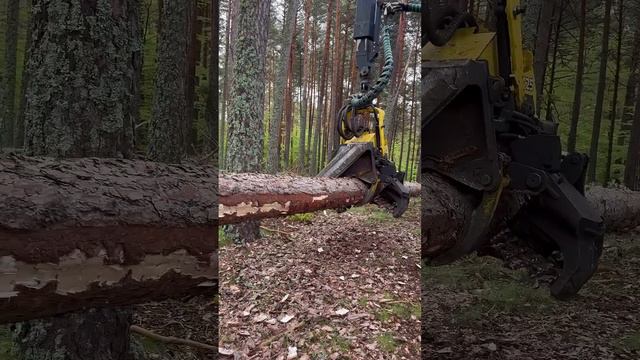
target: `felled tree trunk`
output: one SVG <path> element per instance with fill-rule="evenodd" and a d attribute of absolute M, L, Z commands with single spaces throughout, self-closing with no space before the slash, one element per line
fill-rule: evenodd
<path fill-rule="evenodd" d="M 213 167 L 189 166 L 173 166 L 141 161 L 94 159 L 65 160 L 55 161 L 50 159 L 14 157 L 0 160 L 0 190 L 3 200 L 0 204 L 0 323 L 22 321 L 103 305 L 118 306 L 171 298 L 216 293 L 217 277 L 217 237 L 215 200 L 217 174 Z"/>
<path fill-rule="evenodd" d="M 472 213 L 477 204 L 477 199 L 457 187 L 437 174 L 422 174 L 422 258 L 435 258 L 449 250 L 459 241 L 463 239 Z M 602 212 L 607 231 L 612 232 L 623 231 L 640 226 L 640 192 L 636 192 L 623 188 L 605 188 L 597 186 L 589 188 L 586 192 L 586 198 Z M 487 232 L 487 239 L 505 227 L 504 218 L 513 216 L 518 209 L 515 207 L 499 206 L 491 226 L 491 230 Z"/>
<path fill-rule="evenodd" d="M 244 221 L 275 217 L 327 209 L 338 209 L 357 205 L 361 203 L 367 192 L 367 188 L 360 180 L 345 178 L 311 178 L 292 176 L 257 174 L 221 174 L 219 181 L 219 224 L 230 224 Z M 420 192 L 420 185 L 411 183 L 406 185 L 413 196 L 418 196 Z"/>
<path fill-rule="evenodd" d="M 30 320 L 104 305 L 119 306 L 186 296 L 214 294 L 217 281 L 217 223 L 224 224 L 326 209 L 343 208 L 359 204 L 368 190 L 358 179 L 311 178 L 257 174 L 224 174 L 219 177 L 213 166 L 169 165 L 143 161 L 89 158 L 66 160 L 14 156 L 0 160 L 0 190 L 3 200 L 0 204 L 0 323 Z M 412 195 L 418 196 L 421 187 L 416 184 L 406 184 Z"/>

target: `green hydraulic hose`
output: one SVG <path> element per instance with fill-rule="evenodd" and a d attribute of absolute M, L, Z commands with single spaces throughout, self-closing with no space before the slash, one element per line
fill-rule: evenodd
<path fill-rule="evenodd" d="M 355 108 L 361 108 L 370 105 L 374 99 L 378 97 L 389 83 L 393 72 L 394 67 L 393 52 L 391 44 L 390 27 L 386 24 L 383 29 L 383 38 L 384 64 L 379 77 L 371 88 L 364 93 L 354 95 L 351 100 L 351 105 Z"/>
<path fill-rule="evenodd" d="M 378 97 L 384 90 L 389 83 L 394 69 L 393 49 L 391 43 L 391 29 L 390 25 L 384 25 L 382 32 L 382 38 L 384 58 L 384 65 L 378 79 L 370 89 L 364 93 L 353 95 L 351 99 L 351 106 L 355 108 L 361 108 L 371 105 L 374 99 Z M 404 11 L 411 12 L 421 12 L 421 3 L 412 2 L 408 4 Z"/>

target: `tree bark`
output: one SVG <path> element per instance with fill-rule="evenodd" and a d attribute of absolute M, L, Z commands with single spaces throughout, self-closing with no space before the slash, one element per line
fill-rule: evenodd
<path fill-rule="evenodd" d="M 232 57 L 233 71 L 228 110 L 228 138 L 225 164 L 228 170 L 241 172 L 260 171 L 263 157 L 263 131 L 265 88 L 265 69 L 267 50 L 268 27 L 271 1 L 260 1 L 257 7 L 255 1 L 247 0 L 238 0 L 237 33 L 236 41 L 231 45 L 235 52 Z M 248 222 L 237 226 L 229 226 L 224 229 L 226 236 L 236 242 L 250 241 L 260 237 L 259 223 L 253 222 Z"/>
<path fill-rule="evenodd" d="M 554 20 L 554 31 L 553 52 L 550 72 L 550 77 L 548 85 L 547 95 L 546 112 L 545 116 L 547 121 L 552 122 L 554 117 L 552 111 L 553 98 L 555 89 L 556 70 L 560 40 L 561 26 L 563 21 L 563 17 L 565 10 L 565 4 L 559 4 L 557 7 L 557 15 Z"/>
<path fill-rule="evenodd" d="M 84 354 L 90 354 L 92 360 L 134 359 L 127 350 L 130 337 L 130 325 L 133 320 L 131 311 L 113 312 L 106 308 L 100 309 L 91 309 L 83 313 L 74 313 L 67 316 L 59 316 L 44 320 L 38 320 L 17 324 L 15 333 L 20 340 L 14 344 L 24 355 L 21 359 L 26 360 L 60 359 L 79 360 L 89 359 Z M 68 344 L 73 344 L 73 353 L 64 346 Z M 45 334 L 45 336 L 38 336 L 38 334 Z"/>
<path fill-rule="evenodd" d="M 221 116 L 219 126 L 219 153 L 218 153 L 220 168 L 225 168 L 226 164 L 226 139 L 225 135 L 227 118 L 227 105 L 229 101 L 230 79 L 233 73 L 234 55 L 234 45 L 238 34 L 236 14 L 239 4 L 237 0 L 229 0 L 228 5 L 226 26 L 224 70 L 224 75 L 222 101 L 220 105 L 220 112 Z"/>
<path fill-rule="evenodd" d="M 26 70 L 28 65 L 29 57 L 29 49 L 32 39 L 32 27 L 28 21 L 27 24 L 27 31 L 25 39 L 25 44 L 23 64 L 21 93 L 18 112 L 16 115 L 16 123 L 14 131 L 14 148 L 21 148 L 24 146 L 25 134 L 25 122 L 26 90 L 28 87 L 29 74 Z M 31 17 L 31 3 L 29 0 L 28 5 L 28 12 Z"/>
<path fill-rule="evenodd" d="M 629 73 L 626 85 L 626 91 L 621 123 L 617 144 L 621 146 L 626 144 L 626 141 L 630 139 L 629 137 L 634 119 L 634 109 L 638 92 L 640 80 L 640 27 L 636 27 L 634 33 L 634 37 L 632 45 L 632 53 L 630 58 Z"/>
<path fill-rule="evenodd" d="M 603 28 L 599 78 L 596 102 L 589 156 L 589 165 L 587 179 L 590 182 L 596 182 L 598 154 L 598 148 L 600 137 L 604 99 L 606 89 L 607 73 L 607 68 L 609 53 L 609 43 L 611 16 L 612 0 L 605 0 L 604 29 Z"/>
<path fill-rule="evenodd" d="M 397 35 L 395 43 L 394 55 L 395 69 L 389 89 L 389 109 L 385 118 L 385 128 L 389 130 L 387 136 L 389 145 L 392 149 L 396 134 L 393 130 L 397 125 L 396 116 L 400 89 L 403 85 L 405 81 L 405 74 L 410 62 L 408 60 L 406 67 L 403 66 L 404 60 L 404 49 L 407 20 L 404 14 L 400 14 L 399 23 L 397 29 Z M 408 58 L 412 58 L 411 54 Z"/>
<path fill-rule="evenodd" d="M 333 74 L 331 81 L 331 98 L 329 110 L 327 114 L 327 125 L 329 126 L 327 130 L 327 158 L 331 157 L 340 142 L 338 132 L 333 130 L 337 128 L 338 113 L 342 100 L 339 94 L 339 85 L 342 81 L 340 74 L 343 60 L 341 40 L 341 20 L 342 2 L 339 0 L 336 2 L 335 15 L 335 21 L 333 39 L 333 56 L 332 69 Z"/>
<path fill-rule="evenodd" d="M 197 136 L 194 126 L 197 117 L 196 108 L 197 97 L 196 90 L 196 70 L 198 63 L 198 53 L 200 46 L 198 43 L 198 0 L 189 0 L 184 2 L 188 4 L 186 16 L 186 27 L 187 43 L 184 81 L 185 101 L 183 131 L 183 148 L 185 153 L 190 154 L 195 154 L 195 144 Z"/>
<path fill-rule="evenodd" d="M 133 36 L 139 5 L 136 0 L 113 3 L 101 0 L 102 6 L 83 0 L 46 1 L 36 0 L 33 7 L 32 22 L 32 41 L 28 66 L 29 80 L 27 85 L 25 111 L 26 153 L 62 157 L 103 156 L 119 156 L 128 157 L 132 151 L 133 131 L 131 124 L 134 103 L 135 77 L 131 66 L 133 59 L 140 50 L 140 39 Z M 109 47 L 112 51 L 104 52 Z"/>
<path fill-rule="evenodd" d="M 294 38 L 297 9 L 298 0 L 288 0 L 286 17 L 283 25 L 280 42 L 281 46 L 274 92 L 274 104 L 270 118 L 269 141 L 269 151 L 267 165 L 268 172 L 275 173 L 280 170 L 280 139 L 284 105 L 290 67 L 290 56 Z"/>
<path fill-rule="evenodd" d="M 4 196 L 0 208 L 0 296 L 0 322 L 21 321 L 99 306 L 118 306 L 202 294 L 214 295 L 217 276 L 216 212 L 215 207 L 217 173 L 213 167 L 184 165 L 176 166 L 140 161 L 89 158 L 74 160 L 54 160 L 46 158 L 12 157 L 0 160 L 0 191 Z"/>
<path fill-rule="evenodd" d="M 191 112 L 186 107 L 194 105 L 187 103 L 189 91 L 186 86 L 189 69 L 188 52 L 191 38 L 188 19 L 195 0 L 187 0 L 183 1 L 168 1 L 163 4 L 162 11 L 160 15 L 160 28 L 158 48 L 157 52 L 158 58 L 153 105 L 153 117 L 149 137 L 149 147 L 148 152 L 151 158 L 164 162 L 179 163 L 185 156 L 187 139 L 186 128 L 187 118 Z"/>
<path fill-rule="evenodd" d="M 206 103 L 206 122 L 208 131 L 205 150 L 214 153 L 215 164 L 220 165 L 221 140 L 218 135 L 219 127 L 218 129 L 219 113 L 218 107 L 219 101 L 219 60 L 218 56 L 219 44 L 219 2 L 215 1 L 209 4 L 210 16 L 210 22 L 209 57 L 208 72 L 209 90 Z"/>
<path fill-rule="evenodd" d="M 310 98 L 309 93 L 311 80 L 310 77 L 310 73 L 311 57 L 309 51 L 309 35 L 311 26 L 310 22 L 312 7 L 312 0 L 306 0 L 304 4 L 304 12 L 305 16 L 302 47 L 303 47 L 302 55 L 303 59 L 301 89 L 302 87 L 302 96 L 300 106 L 300 132 L 298 150 L 298 168 L 303 174 L 307 174 L 306 167 L 307 166 L 305 153 L 306 147 L 306 139 L 308 102 Z"/>
<path fill-rule="evenodd" d="M 624 184 L 629 188 L 633 190 L 640 190 L 640 96 L 636 96 L 636 103 L 629 143 L 627 151 L 627 160 L 625 165 Z"/>
<path fill-rule="evenodd" d="M 618 21 L 616 63 L 613 85 L 614 89 L 612 99 L 611 101 L 610 120 L 608 132 L 607 161 L 606 166 L 604 183 L 608 184 L 611 179 L 611 173 L 613 161 L 613 155 L 614 137 L 618 107 L 620 74 L 621 70 L 622 51 L 622 47 L 624 24 L 624 0 L 619 0 L 619 5 L 618 12 L 619 16 Z"/>
<path fill-rule="evenodd" d="M 327 89 L 327 72 L 330 47 L 330 38 L 333 15 L 333 7 L 336 0 L 328 0 L 328 8 L 325 26 L 325 30 L 324 47 L 322 55 L 322 61 L 320 62 L 321 74 L 319 85 L 319 94 L 316 112 L 315 127 L 313 142 L 313 153 L 311 161 L 311 173 L 316 175 L 319 171 L 319 164 L 322 164 L 322 152 L 320 148 L 321 143 L 323 120 L 325 112 L 325 100 Z"/>
<path fill-rule="evenodd" d="M 17 70 L 17 50 L 19 23 L 19 0 L 7 0 L 6 5 L 7 16 L 6 19 L 4 59 L 4 82 L 2 83 L 4 87 L 4 93 L 0 95 L 4 95 L 4 101 L 0 101 L 0 104 L 4 104 L 4 109 L 0 108 L 3 113 L 0 117 L 1 132 L 0 147 L 5 146 L 9 147 L 13 146 L 15 118 L 15 97 Z"/>
<path fill-rule="evenodd" d="M 586 50 L 585 48 L 586 26 L 586 0 L 581 0 L 580 31 L 578 49 L 578 60 L 576 76 L 575 88 L 573 106 L 570 131 L 568 137 L 568 152 L 576 152 L 577 134 L 578 124 L 580 116 L 581 104 L 583 88 L 583 78 L 585 67 L 585 55 Z"/>
<path fill-rule="evenodd" d="M 535 59 L 534 64 L 536 89 L 537 95 L 536 101 L 537 107 L 536 111 L 539 115 L 543 99 L 543 95 L 544 85 L 548 60 L 549 48 L 551 40 L 551 35 L 553 27 L 553 16 L 559 6 L 552 0 L 548 1 L 542 1 L 538 25 L 537 35 L 535 43 Z"/>
<path fill-rule="evenodd" d="M 357 205 L 363 200 L 367 190 L 366 186 L 360 180 L 348 178 L 310 178 L 294 176 L 279 176 L 263 174 L 241 174 L 221 173 L 219 181 L 219 224 L 228 224 L 260 219 L 283 216 L 326 209 L 338 209 Z M 420 185 L 408 182 L 407 186 L 412 196 L 418 196 L 420 192 Z"/>
<path fill-rule="evenodd" d="M 41 156 L 72 157 L 98 156 L 105 157 L 129 157 L 133 150 L 134 126 L 139 106 L 139 69 L 142 47 L 142 33 L 140 27 L 140 0 L 109 1 L 67 0 L 52 1 L 34 0 L 32 5 L 30 51 L 26 70 L 28 79 L 25 92 L 25 147 L 28 154 Z M 101 354 L 126 354 L 129 350 L 127 333 L 121 333 L 111 319 L 118 316 L 125 321 L 130 315 L 122 313 L 122 309 L 106 308 L 87 319 L 102 325 L 109 334 L 123 334 L 98 340 L 93 333 L 78 334 L 72 332 L 79 329 L 72 326 L 66 330 L 67 323 L 84 317 L 82 310 L 73 315 L 61 315 L 64 319 L 48 319 L 22 325 L 22 330 L 14 338 L 18 357 L 22 359 L 84 359 L 95 358 Z M 57 208 L 46 215 L 53 218 L 66 209 Z M 76 342 L 81 339 L 89 339 L 93 346 Z M 39 174 L 41 182 L 47 179 L 45 174 Z M 21 300 L 11 302 L 12 306 L 22 304 Z M 47 340 L 55 337 L 56 341 L 54 346 Z M 53 251 L 50 255 L 64 256 Z M 20 264 L 9 261 L 9 266 Z M 26 305 L 33 296 L 27 296 Z M 43 251 L 34 250 L 35 256 Z"/>
<path fill-rule="evenodd" d="M 422 173 L 422 257 L 435 258 L 454 246 L 458 240 L 463 238 L 477 199 L 437 174 Z M 640 226 L 640 192 L 636 192 L 622 188 L 607 188 L 595 186 L 587 190 L 586 195 L 587 199 L 602 212 L 607 231 L 622 231 Z M 491 231 L 488 232 L 487 239 L 502 229 L 504 222 L 501 218 L 496 217 L 492 223 Z M 503 218 L 513 216 L 518 209 L 505 207 L 501 213 Z"/>

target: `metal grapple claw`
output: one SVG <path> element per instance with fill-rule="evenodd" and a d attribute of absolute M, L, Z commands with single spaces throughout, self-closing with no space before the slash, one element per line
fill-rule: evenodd
<path fill-rule="evenodd" d="M 409 201 L 409 191 L 404 185 L 404 173 L 397 171 L 393 163 L 383 157 L 379 150 L 370 143 L 349 143 L 340 146 L 329 163 L 317 176 L 322 177 L 352 177 L 361 180 L 368 186 L 369 190 L 362 203 L 376 203 L 390 209 L 394 217 L 399 217 L 407 210 Z"/>
<path fill-rule="evenodd" d="M 554 251 L 559 251 L 562 255 L 562 267 L 558 277 L 551 285 L 551 294 L 558 299 L 567 299 L 577 294 L 581 287 L 590 279 L 597 269 L 600 256 L 602 252 L 604 231 L 602 216 L 563 175 L 555 174 L 548 178 L 548 188 L 539 197 L 524 208 L 515 220 L 512 228 L 518 235 L 535 241 L 535 247 L 544 254 L 549 254 Z"/>

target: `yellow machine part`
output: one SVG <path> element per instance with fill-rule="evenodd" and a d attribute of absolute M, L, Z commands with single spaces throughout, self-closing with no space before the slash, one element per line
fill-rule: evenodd
<path fill-rule="evenodd" d="M 475 28 L 460 28 L 444 47 L 437 47 L 430 43 L 423 48 L 422 55 L 422 61 L 463 60 L 483 60 L 487 62 L 491 76 L 499 76 L 498 52 L 495 32 L 491 32 L 481 28 L 477 33 Z M 536 94 L 532 52 L 523 48 L 522 31 L 522 15 L 517 11 L 520 7 L 520 0 L 509 0 L 507 4 L 506 11 L 509 28 L 509 34 L 511 55 L 513 93 L 518 107 L 522 106 L 527 98 L 535 108 Z"/>
<path fill-rule="evenodd" d="M 371 107 L 358 110 L 357 111 L 358 114 L 370 114 L 373 118 L 373 114 L 374 110 L 377 114 L 378 120 L 378 130 L 380 134 L 380 144 L 377 143 L 375 129 L 371 129 L 360 136 L 351 139 L 342 142 L 346 144 L 355 143 L 364 143 L 368 142 L 372 143 L 375 147 L 381 149 L 382 155 L 386 157 L 388 153 L 388 146 L 387 141 L 384 130 L 385 111 L 377 107 L 373 108 L 369 108 Z M 351 117 L 350 112 L 346 117 Z"/>

